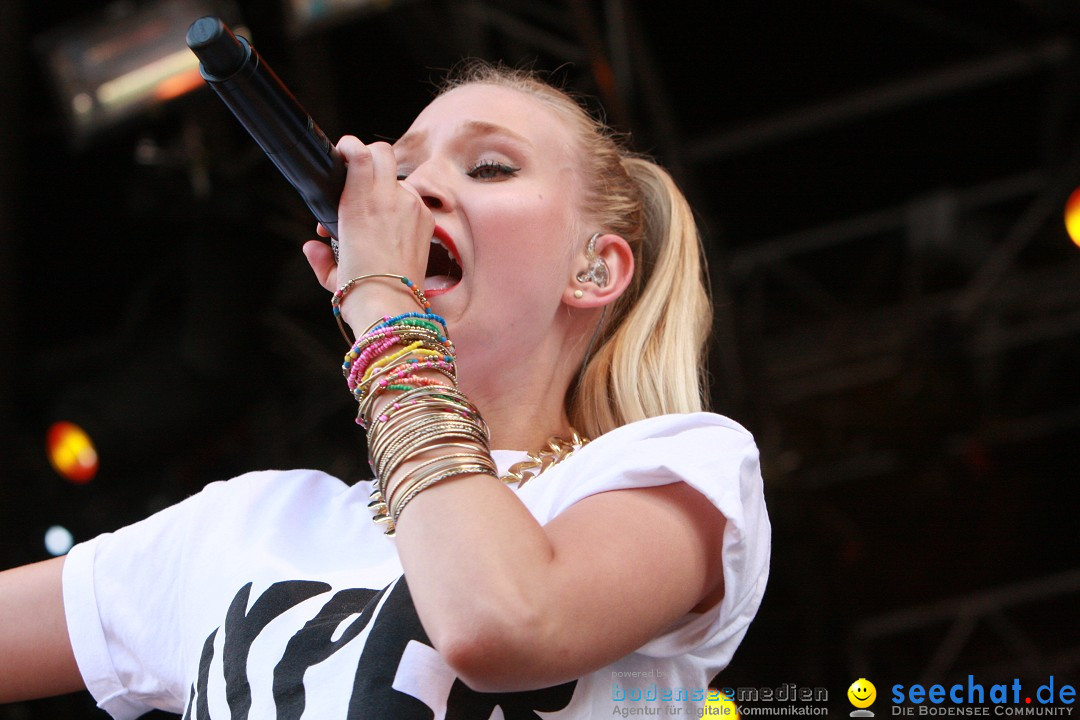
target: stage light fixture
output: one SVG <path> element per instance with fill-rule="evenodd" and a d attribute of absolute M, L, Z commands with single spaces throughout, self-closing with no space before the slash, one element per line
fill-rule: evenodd
<path fill-rule="evenodd" d="M 403 0 L 286 0 L 286 15 L 291 32 L 295 35 L 302 35 L 312 30 L 318 29 L 363 14 L 385 11 Z"/>
<path fill-rule="evenodd" d="M 238 26 L 237 13 L 232 3 L 225 0 L 160 0 L 136 7 L 120 3 L 108 7 L 103 13 L 51 31 L 38 38 L 35 42 L 58 93 L 76 145 L 80 145 L 101 131 L 122 123 L 158 105 L 202 86 L 197 60 L 185 44 L 186 31 L 194 20 L 205 15 L 218 15 Z"/>

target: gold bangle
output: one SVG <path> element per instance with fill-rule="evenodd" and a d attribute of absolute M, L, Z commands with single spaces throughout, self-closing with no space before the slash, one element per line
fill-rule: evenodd
<path fill-rule="evenodd" d="M 443 442 L 426 446 L 419 452 L 428 453 L 438 450 L 460 449 L 473 451 L 478 454 L 484 449 L 476 443 L 460 442 Z M 384 464 L 384 478 L 385 476 L 389 487 L 389 479 L 392 478 L 400 466 L 407 458 L 404 456 L 392 459 L 387 459 Z"/>
<path fill-rule="evenodd" d="M 369 455 L 374 470 L 380 477 L 390 474 L 389 467 L 404 458 L 430 447 L 432 441 L 443 439 L 437 436 L 450 432 L 458 439 L 469 441 L 481 447 L 486 446 L 483 435 L 475 430 L 467 430 L 459 426 L 435 425 L 440 419 L 424 416 L 401 420 L 403 427 L 397 434 L 384 438 L 380 436 L 376 445 L 370 450 Z"/>
<path fill-rule="evenodd" d="M 443 455 L 421 462 L 413 468 L 402 478 L 396 482 L 387 484 L 387 491 L 386 500 L 388 507 L 392 508 L 396 506 L 395 500 L 404 489 L 405 493 L 415 484 L 432 473 L 436 473 L 456 466 L 468 461 L 478 464 L 483 464 L 490 461 L 491 456 L 479 451 L 472 452 L 462 452 Z"/>
<path fill-rule="evenodd" d="M 392 456 L 404 458 L 416 454 L 434 440 L 447 440 L 454 438 L 475 442 L 486 450 L 487 446 L 486 440 L 474 423 L 443 421 L 435 421 L 412 432 L 393 438 L 390 445 L 384 448 L 380 445 L 371 451 L 369 462 L 378 479 L 381 490 L 385 491 L 386 473 L 379 471 L 385 469 L 385 458 Z"/>
<path fill-rule="evenodd" d="M 373 441 L 369 438 L 369 456 L 374 470 L 381 475 L 389 459 L 402 455 L 407 455 L 433 440 L 440 440 L 439 436 L 448 433 L 459 437 L 465 435 L 467 439 L 483 445 L 483 436 L 474 429 L 464 427 L 461 423 L 468 423 L 464 419 L 428 414 L 407 418 L 391 419 L 383 433 L 378 433 Z M 447 423 L 455 421 L 460 424 L 449 425 Z"/>
<path fill-rule="evenodd" d="M 475 422 L 487 436 L 487 428 L 476 408 L 455 389 L 443 386 L 418 387 L 404 392 L 394 400 L 398 407 L 388 417 L 388 423 L 379 423 L 369 428 L 369 453 L 371 448 L 382 446 L 384 439 L 395 435 L 402 420 L 410 419 L 419 413 L 434 413 Z M 371 398 L 365 398 L 360 409 L 366 420 L 371 417 Z"/>
<path fill-rule="evenodd" d="M 355 284 L 364 280 L 376 278 L 388 278 L 395 279 L 407 286 L 424 311 L 428 311 L 430 306 L 420 287 L 415 285 L 404 276 L 390 273 L 369 273 L 352 278 L 343 285 L 332 295 L 331 302 L 334 316 L 341 332 L 347 343 L 352 345 L 354 341 L 350 339 L 346 331 L 341 314 L 340 307 L 345 297 Z"/>
<path fill-rule="evenodd" d="M 381 444 L 371 452 L 371 462 L 378 477 L 382 478 L 383 474 L 378 471 L 386 466 L 383 459 L 400 453 L 407 457 L 418 452 L 433 440 L 456 438 L 474 441 L 486 449 L 487 445 L 486 440 L 474 423 L 434 420 L 406 434 L 393 438 L 385 449 Z"/>
<path fill-rule="evenodd" d="M 486 466 L 478 465 L 462 464 L 451 469 L 424 479 L 422 483 L 408 491 L 390 512 L 390 522 L 396 531 L 397 522 L 406 505 L 420 493 L 437 483 L 456 476 L 470 474 L 485 474 L 494 476 L 497 474 Z"/>

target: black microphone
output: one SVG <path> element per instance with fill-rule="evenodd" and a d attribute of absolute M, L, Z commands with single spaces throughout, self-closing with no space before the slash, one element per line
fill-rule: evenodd
<path fill-rule="evenodd" d="M 202 17 L 191 25 L 186 36 L 187 45 L 199 58 L 202 77 L 224 102 L 301 196 L 318 221 L 337 238 L 337 208 L 345 183 L 345 163 L 336 148 L 277 76 L 245 38 L 236 36 L 218 17 Z M 337 255 L 337 244 L 332 239 L 331 244 Z"/>

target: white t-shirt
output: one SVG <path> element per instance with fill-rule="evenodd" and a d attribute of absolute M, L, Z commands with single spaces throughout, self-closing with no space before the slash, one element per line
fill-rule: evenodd
<path fill-rule="evenodd" d="M 555 718 L 562 720 L 612 716 L 622 708 L 670 706 L 700 707 L 709 679 L 726 666 L 758 608 L 768 575 L 770 536 L 756 447 L 750 434 L 735 422 L 710 413 L 651 418 L 610 431 L 520 488 L 517 495 L 542 525 L 579 500 L 602 491 L 687 482 L 725 515 L 723 550 L 725 594 L 721 603 L 703 614 L 690 614 L 630 655 L 587 676 L 556 687 L 520 693 L 482 694 L 465 687 L 432 647 L 418 620 L 394 545 L 370 519 L 368 481 L 353 486 L 317 471 L 259 472 L 212 484 L 197 494 L 134 525 L 76 546 L 66 559 L 63 576 L 65 610 L 74 653 L 86 685 L 99 704 L 115 718 L 134 718 L 156 707 L 197 720 L 222 718 L 508 720 Z M 513 450 L 494 453 L 501 472 L 524 455 Z M 663 583 L 663 567 L 647 581 Z"/>

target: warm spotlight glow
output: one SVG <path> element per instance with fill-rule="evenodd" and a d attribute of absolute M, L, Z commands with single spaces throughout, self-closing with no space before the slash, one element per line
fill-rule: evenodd
<path fill-rule="evenodd" d="M 161 81 L 157 86 L 154 94 L 156 99 L 160 101 L 167 101 L 185 94 L 202 86 L 204 81 L 197 68 L 189 72 L 179 74 Z"/>
<path fill-rule="evenodd" d="M 56 556 L 64 555 L 70 550 L 74 543 L 74 539 L 72 533 L 64 527 L 57 525 L 49 527 L 45 534 L 44 542 L 46 549 L 51 555 Z"/>
<path fill-rule="evenodd" d="M 98 472 L 98 455 L 89 437 L 81 427 L 69 422 L 57 422 L 49 428 L 47 435 L 47 449 L 50 462 L 57 472 L 72 483 L 81 484 L 89 482 Z"/>
<path fill-rule="evenodd" d="M 1070 196 L 1066 204 L 1064 216 L 1066 229 L 1069 236 L 1076 245 L 1080 248 L 1080 188 L 1076 188 Z"/>

